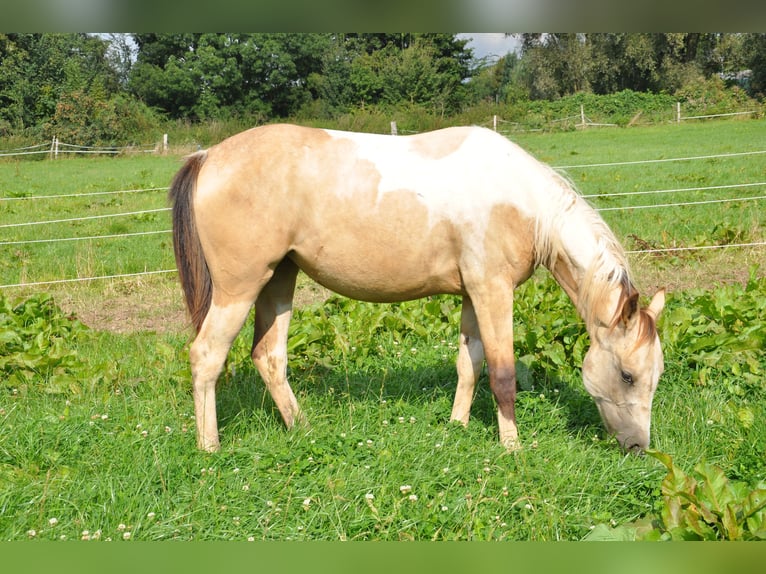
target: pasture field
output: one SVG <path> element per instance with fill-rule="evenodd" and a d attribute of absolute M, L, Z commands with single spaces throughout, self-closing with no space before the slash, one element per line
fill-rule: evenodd
<path fill-rule="evenodd" d="M 604 433 L 596 407 L 582 386 L 580 364 L 588 342 L 583 326 L 563 292 L 543 270 L 517 291 L 515 344 L 519 370 L 517 413 L 523 449 L 510 455 L 498 444 L 494 402 L 483 375 L 467 429 L 448 422 L 454 390 L 459 301 L 450 296 L 394 305 L 371 305 L 329 296 L 302 278 L 289 346 L 291 383 L 312 426 L 287 432 L 249 359 L 251 321 L 236 342 L 218 386 L 222 452 L 209 455 L 196 451 L 188 358 L 189 331 L 184 319 L 181 298 L 173 273 L 97 281 L 4 288 L 0 293 L 0 540 L 580 540 L 587 537 L 765 538 L 766 512 L 755 509 L 766 487 L 766 284 L 763 247 L 631 254 L 636 280 L 644 295 L 665 284 L 670 290 L 660 327 L 667 365 L 653 405 L 652 445 L 657 456 L 625 456 Z M 590 199 L 599 208 L 760 196 L 766 186 L 719 188 L 766 181 L 765 155 L 720 155 L 766 150 L 766 121 L 754 120 L 551 134 L 516 134 L 511 138 L 554 167 L 709 156 L 705 159 L 565 169 L 583 194 L 719 187 L 703 190 Z M 0 285 L 173 269 L 168 213 L 166 208 L 165 189 L 132 193 L 0 202 Z M 628 250 L 763 242 L 766 211 L 762 200 L 602 212 Z M 178 156 L 0 162 L 0 198 L 164 188 L 179 165 Z M 698 533 L 687 501 L 693 495 L 713 509 Z M 33 243 L 28 241 L 146 232 L 151 235 Z M 75 218 L 79 221 L 17 226 L 21 223 Z M 665 455 L 672 457 L 677 472 L 668 474 Z M 133 214 L 102 219 L 78 218 L 117 213 Z"/>

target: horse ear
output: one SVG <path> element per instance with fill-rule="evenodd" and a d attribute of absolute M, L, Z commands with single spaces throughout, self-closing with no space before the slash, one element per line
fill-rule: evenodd
<path fill-rule="evenodd" d="M 633 289 L 624 301 L 621 312 L 621 319 L 624 325 L 628 325 L 630 321 L 635 315 L 638 310 L 638 305 L 639 293 Z"/>
<path fill-rule="evenodd" d="M 656 321 L 664 307 L 665 303 L 665 288 L 661 289 L 655 294 L 646 310 Z"/>

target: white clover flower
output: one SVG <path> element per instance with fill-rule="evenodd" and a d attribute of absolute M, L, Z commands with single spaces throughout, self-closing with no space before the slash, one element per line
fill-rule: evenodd
<path fill-rule="evenodd" d="M 406 494 L 412 491 L 412 486 L 410 485 L 401 485 L 399 488 L 399 489 L 402 494 Z"/>

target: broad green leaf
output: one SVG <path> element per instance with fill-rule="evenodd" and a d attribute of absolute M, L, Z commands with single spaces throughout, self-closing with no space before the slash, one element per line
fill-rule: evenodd
<path fill-rule="evenodd" d="M 700 478 L 697 495 L 700 503 L 720 517 L 724 512 L 726 507 L 732 500 L 732 491 L 729 482 L 722 469 L 712 464 L 706 462 L 702 462 L 695 466 L 695 470 Z"/>
<path fill-rule="evenodd" d="M 613 528 L 605 524 L 601 523 L 593 528 L 582 540 L 589 541 L 612 542 L 619 542 L 632 541 L 636 540 L 636 529 L 628 526 L 620 526 Z"/>
<path fill-rule="evenodd" d="M 722 524 L 724 537 L 728 540 L 735 541 L 740 540 L 742 536 L 742 531 L 737 516 L 735 504 L 731 503 L 727 503 L 723 511 L 721 520 Z"/>

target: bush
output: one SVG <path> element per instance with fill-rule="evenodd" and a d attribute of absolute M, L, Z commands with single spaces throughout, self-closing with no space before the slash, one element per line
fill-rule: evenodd
<path fill-rule="evenodd" d="M 37 295 L 15 306 L 6 299 L 0 296 L 0 388 L 20 390 L 29 385 L 44 383 L 47 392 L 62 392 L 80 386 L 89 368 L 77 354 L 74 343 L 89 333 L 86 327 L 74 318 L 66 315 L 56 306 L 50 295 Z"/>
<path fill-rule="evenodd" d="M 63 141 L 80 145 L 125 145 L 129 142 L 138 143 L 146 140 L 148 134 L 154 133 L 152 139 L 156 139 L 156 134 L 160 124 L 160 118 L 156 113 L 139 101 L 124 95 L 118 95 L 106 100 L 78 90 L 62 94 L 57 104 L 55 113 L 47 127 L 49 137 L 56 136 Z"/>

